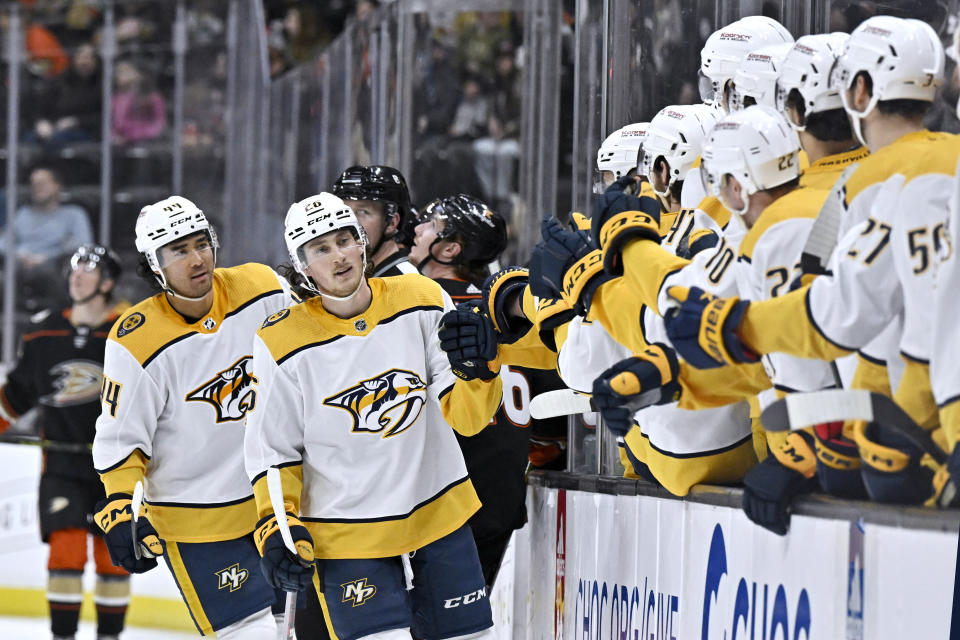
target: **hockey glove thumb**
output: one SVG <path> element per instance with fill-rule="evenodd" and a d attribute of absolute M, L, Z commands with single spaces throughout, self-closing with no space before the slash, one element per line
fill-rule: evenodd
<path fill-rule="evenodd" d="M 807 477 L 796 470 L 783 465 L 775 456 L 771 455 L 747 473 L 744 479 L 743 506 L 744 512 L 751 521 L 779 535 L 786 535 L 790 521 L 790 505 L 795 496 L 813 491 L 816 487 L 816 477 Z"/>
<path fill-rule="evenodd" d="M 497 372 L 491 370 L 489 363 L 497 358 L 497 341 L 492 321 L 484 315 L 475 307 L 464 305 L 455 310 L 446 313 L 441 319 L 438 335 L 441 347 L 446 353 L 454 374 L 461 379 L 468 380 L 479 378 L 483 380 L 491 380 L 497 376 Z"/>
<path fill-rule="evenodd" d="M 145 515 L 140 514 L 137 521 L 135 535 L 132 529 L 132 495 L 123 493 L 114 493 L 96 503 L 94 519 L 97 525 L 104 533 L 104 538 L 112 563 L 123 568 L 131 573 L 143 573 L 157 566 L 156 557 L 163 554 L 163 548 L 156 531 Z M 140 545 L 141 558 L 137 560 L 134 548 L 134 534 L 136 538 L 136 544 Z"/>
<path fill-rule="evenodd" d="M 633 424 L 633 415 L 639 410 L 652 405 L 669 403 L 679 399 L 680 387 L 677 379 L 679 367 L 675 353 L 667 346 L 658 343 L 651 346 L 636 356 L 622 360 L 602 373 L 594 382 L 592 393 L 593 402 L 603 417 L 604 422 L 613 433 L 624 438 Z"/>
<path fill-rule="evenodd" d="M 664 318 L 667 334 L 677 352 L 694 367 L 702 369 L 713 368 L 734 364 L 756 362 L 760 358 L 748 349 L 736 332 L 750 303 L 736 298 L 719 298 L 696 287 L 688 288 L 675 286 L 668 289 L 668 295 L 680 304 L 668 310 Z"/>
<path fill-rule="evenodd" d="M 291 553 L 286 547 L 281 536 L 276 516 L 272 514 L 264 517 L 258 522 L 254 532 L 254 540 L 261 555 L 261 569 L 268 582 L 275 588 L 290 592 L 295 592 L 311 587 L 315 563 L 313 540 L 309 533 L 298 518 L 291 513 L 287 513 L 287 521 L 297 554 Z"/>
<path fill-rule="evenodd" d="M 483 305 L 486 314 L 493 322 L 498 342 L 511 345 L 525 335 L 532 327 L 532 322 L 524 315 L 515 313 L 518 303 L 522 305 L 523 295 L 529 281 L 529 273 L 527 269 L 516 267 L 510 267 L 489 276 L 483 284 Z"/>

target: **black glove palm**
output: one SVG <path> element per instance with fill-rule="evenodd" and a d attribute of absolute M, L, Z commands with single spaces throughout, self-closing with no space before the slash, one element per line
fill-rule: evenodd
<path fill-rule="evenodd" d="M 438 334 L 441 348 L 446 352 L 453 373 L 465 381 L 478 378 L 489 381 L 498 375 L 489 369 L 488 362 L 497 359 L 497 340 L 492 321 L 484 315 L 474 306 L 463 305 L 456 310 L 448 312 L 442 317 Z"/>

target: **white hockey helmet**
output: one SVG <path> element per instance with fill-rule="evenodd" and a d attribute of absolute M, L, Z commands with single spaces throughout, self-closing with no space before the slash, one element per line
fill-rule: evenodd
<path fill-rule="evenodd" d="M 765 16 L 747 16 L 715 32 L 709 36 L 701 52 L 701 99 L 723 106 L 724 92 L 729 81 L 733 79 L 743 59 L 752 51 L 764 46 L 785 43 L 792 43 L 794 39 L 787 29 L 777 21 Z M 703 95 L 711 91 L 713 95 Z"/>
<path fill-rule="evenodd" d="M 844 108 L 850 117 L 853 130 L 860 143 L 866 145 L 861 128 L 861 120 L 871 112 L 880 101 L 906 99 L 932 102 L 944 78 L 945 54 L 939 38 L 933 28 L 923 21 L 886 16 L 875 16 L 863 22 L 852 32 L 831 74 L 830 85 L 839 91 Z M 857 111 L 850 102 L 850 89 L 860 71 L 868 74 L 872 83 L 872 96 L 864 111 Z"/>
<path fill-rule="evenodd" d="M 777 110 L 786 113 L 787 100 L 794 89 L 799 93 L 804 107 L 803 118 L 816 113 L 842 108 L 842 99 L 837 89 L 830 86 L 830 74 L 849 37 L 847 33 L 835 32 L 827 34 L 806 35 L 798 39 L 783 61 L 777 82 L 775 102 Z M 788 119 L 797 131 L 805 130 L 805 125 L 799 125 Z"/>
<path fill-rule="evenodd" d="M 339 197 L 327 192 L 323 192 L 290 205 L 285 218 L 284 227 L 285 243 L 292 263 L 297 272 L 306 279 L 305 287 L 319 294 L 338 300 L 349 299 L 358 291 L 364 280 L 361 278 L 354 292 L 344 297 L 332 296 L 319 290 L 306 271 L 307 264 L 304 258 L 303 248 L 306 243 L 315 238 L 342 229 L 351 229 L 354 233 L 363 249 L 363 267 L 361 271 L 366 272 L 366 256 L 367 236 L 351 208 Z"/>
<path fill-rule="evenodd" d="M 605 139 L 598 150 L 596 167 L 600 171 L 610 171 L 614 176 L 615 180 L 624 176 L 631 170 L 637 168 L 639 150 L 646 136 L 649 123 L 642 122 L 627 125 L 615 131 Z"/>
<path fill-rule="evenodd" d="M 751 104 L 760 104 L 775 107 L 776 82 L 785 57 L 793 46 L 793 42 L 764 46 L 749 53 L 739 67 L 734 77 L 728 105 L 731 111 L 740 110 Z"/>
<path fill-rule="evenodd" d="M 663 108 L 650 122 L 643 145 L 643 154 L 642 165 L 646 172 L 651 186 L 655 185 L 653 174 L 657 159 L 661 157 L 669 164 L 669 175 L 667 189 L 661 192 L 654 189 L 661 198 L 667 197 L 669 188 L 678 180 L 682 180 L 701 154 L 704 142 L 715 120 L 713 115 L 715 111 L 707 105 L 673 105 Z"/>
<path fill-rule="evenodd" d="M 172 196 L 163 200 L 143 207 L 138 216 L 135 226 L 135 244 L 137 251 L 143 254 L 163 289 L 171 294 L 176 295 L 168 285 L 157 253 L 160 248 L 176 240 L 204 230 L 208 234 L 214 253 L 214 264 L 216 260 L 216 251 L 219 245 L 215 230 L 199 207 L 191 201 L 181 196 Z"/>
<path fill-rule="evenodd" d="M 770 189 L 796 179 L 799 175 L 799 139 L 782 114 L 765 105 L 753 105 L 743 110 L 730 114 L 716 124 L 704 148 L 701 175 L 705 179 L 707 191 L 719 198 L 730 211 L 743 215 L 749 207 L 749 196 L 759 191 Z M 722 197 L 722 187 L 726 176 L 733 176 L 743 186 L 743 208 L 736 209 Z"/>

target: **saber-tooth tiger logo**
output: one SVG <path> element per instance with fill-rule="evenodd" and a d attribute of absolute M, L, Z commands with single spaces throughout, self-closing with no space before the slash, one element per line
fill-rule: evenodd
<path fill-rule="evenodd" d="M 352 433 L 382 433 L 384 438 L 399 434 L 411 426 L 419 416 L 426 399 L 426 385 L 418 374 L 408 370 L 392 369 L 386 372 L 365 380 L 324 400 L 324 405 L 341 408 L 349 412 L 353 418 Z"/>
<path fill-rule="evenodd" d="M 243 420 L 248 411 L 255 409 L 256 391 L 252 386 L 258 384 L 258 379 L 249 371 L 253 355 L 246 355 L 187 395 L 185 401 L 199 401 L 211 404 L 217 411 L 216 423 Z"/>

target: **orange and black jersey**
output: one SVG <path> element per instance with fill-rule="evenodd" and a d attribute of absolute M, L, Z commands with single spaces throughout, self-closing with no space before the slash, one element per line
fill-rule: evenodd
<path fill-rule="evenodd" d="M 58 442 L 88 444 L 93 442 L 96 420 L 100 412 L 99 394 L 102 380 L 105 344 L 108 332 L 119 315 L 119 309 L 113 310 L 100 326 L 73 326 L 69 320 L 70 309 L 58 312 L 44 311 L 34 316 L 31 325 L 21 339 L 19 361 L 0 390 L 0 430 L 34 407 L 40 407 L 39 423 L 43 438 Z M 91 481 L 98 481 L 90 454 L 47 451 L 44 472 Z"/>

